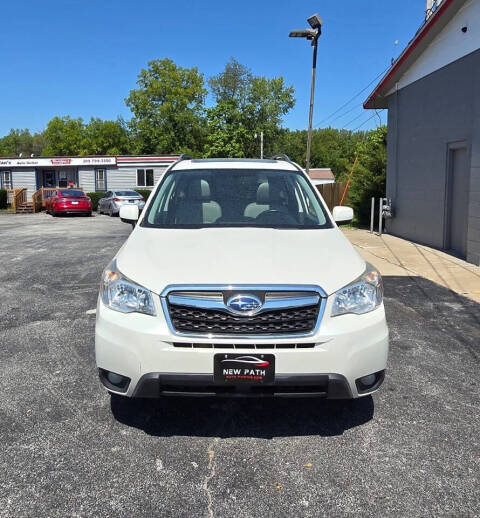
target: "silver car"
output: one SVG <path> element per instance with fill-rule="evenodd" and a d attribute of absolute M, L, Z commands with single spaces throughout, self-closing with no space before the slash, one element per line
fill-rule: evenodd
<path fill-rule="evenodd" d="M 114 191 L 108 191 L 105 196 L 99 200 L 97 210 L 99 214 L 107 214 L 110 216 L 118 215 L 121 206 L 125 205 L 134 204 L 138 206 L 140 211 L 145 207 L 145 199 L 138 192 L 131 190 L 116 190 Z"/>

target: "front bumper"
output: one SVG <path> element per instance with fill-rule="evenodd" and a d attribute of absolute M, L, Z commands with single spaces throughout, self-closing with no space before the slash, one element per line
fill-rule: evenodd
<path fill-rule="evenodd" d="M 324 316 L 317 332 L 312 336 L 293 340 L 298 344 L 309 344 L 309 348 L 278 348 L 292 342 L 292 337 L 272 340 L 267 337 L 253 341 L 240 338 L 195 339 L 196 345 L 207 344 L 211 347 L 184 348 L 173 345 L 191 340 L 172 335 L 165 319 L 159 299 L 155 301 L 158 316 L 154 317 L 138 313 L 124 314 L 109 309 L 98 299 L 95 341 L 97 367 L 129 378 L 129 383 L 124 390 L 115 390 L 114 386 L 104 383 L 109 391 L 129 397 L 148 397 L 174 394 L 193 395 L 277 395 L 281 393 L 299 396 L 308 393 L 321 397 L 354 398 L 370 394 L 378 389 L 384 377 L 368 391 L 358 391 L 356 382 L 359 378 L 375 373 L 383 373 L 386 367 L 388 352 L 388 332 L 383 305 L 371 312 L 363 315 L 346 315 L 330 318 L 331 300 L 327 299 Z M 232 353 L 232 346 L 242 348 L 242 353 L 254 353 L 253 343 L 262 345 L 262 352 L 275 355 L 275 381 L 271 387 L 263 386 L 263 390 L 251 387 L 227 388 L 213 385 L 213 360 L 216 353 Z M 272 349 L 264 349 L 270 342 Z M 296 388 L 289 392 L 288 386 Z"/>

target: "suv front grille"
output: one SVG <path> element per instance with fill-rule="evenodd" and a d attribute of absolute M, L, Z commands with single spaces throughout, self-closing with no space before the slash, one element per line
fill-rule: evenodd
<path fill-rule="evenodd" d="M 169 303 L 168 307 L 172 323 L 176 330 L 183 332 L 209 334 L 259 335 L 266 334 L 284 334 L 307 333 L 314 329 L 319 310 L 319 304 L 313 306 L 269 311 L 249 317 L 236 316 L 224 311 L 192 308 L 184 306 L 177 306 Z"/>
<path fill-rule="evenodd" d="M 162 304 L 169 326 L 174 334 L 189 336 L 248 337 L 297 337 L 309 335 L 315 332 L 319 324 L 326 299 L 320 288 L 309 286 L 262 286 L 225 286 L 192 287 L 173 286 L 162 293 Z M 256 301 L 253 307 L 238 308 L 238 299 L 244 302 Z"/>

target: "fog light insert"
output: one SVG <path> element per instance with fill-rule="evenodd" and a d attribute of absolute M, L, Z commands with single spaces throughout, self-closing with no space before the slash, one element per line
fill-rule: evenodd
<path fill-rule="evenodd" d="M 361 384 L 365 387 L 367 388 L 372 386 L 375 382 L 376 380 L 376 376 L 375 374 L 371 374 L 360 379 Z M 113 375 L 116 376 L 118 375 Z"/>
<path fill-rule="evenodd" d="M 121 392 L 126 392 L 127 389 L 131 380 L 127 377 L 113 372 L 102 369 L 99 369 L 99 376 L 102 383 L 106 388 L 114 391 Z"/>
<path fill-rule="evenodd" d="M 359 394 L 373 391 L 379 388 L 383 381 L 385 376 L 385 371 L 379 371 L 379 372 L 367 375 L 357 379 L 356 382 L 356 386 Z"/>
<path fill-rule="evenodd" d="M 110 382 L 114 385 L 119 386 L 121 386 L 125 379 L 125 377 L 118 374 L 112 372 L 108 372 L 107 377 Z"/>

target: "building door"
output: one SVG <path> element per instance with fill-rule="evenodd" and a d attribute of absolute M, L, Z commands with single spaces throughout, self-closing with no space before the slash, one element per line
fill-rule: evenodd
<path fill-rule="evenodd" d="M 57 186 L 56 183 L 56 175 L 54 170 L 52 171 L 43 171 L 42 174 L 42 186 L 46 188 L 53 188 Z"/>
<path fill-rule="evenodd" d="M 447 225 L 446 248 L 462 258 L 466 258 L 467 246 L 468 212 L 470 181 L 470 174 L 468 160 L 468 154 L 466 146 L 450 149 L 449 166 L 449 176 L 447 184 Z"/>

